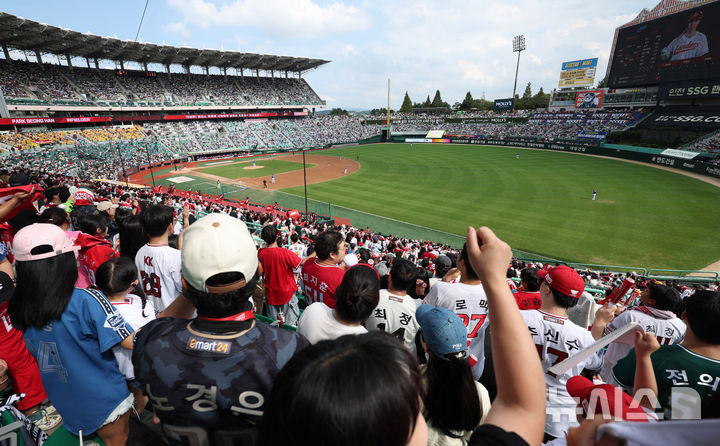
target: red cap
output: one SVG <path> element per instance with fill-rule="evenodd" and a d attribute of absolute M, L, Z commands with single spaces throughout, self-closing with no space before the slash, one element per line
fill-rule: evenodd
<path fill-rule="evenodd" d="M 647 422 L 653 417 L 643 410 L 639 402 L 616 386 L 605 384 L 596 385 L 590 380 L 582 376 L 575 376 L 568 380 L 566 386 L 569 394 L 577 400 L 579 399 L 579 403 L 584 409 L 587 416 L 608 416 L 621 419 L 625 421 L 640 422 Z"/>
<path fill-rule="evenodd" d="M 585 287 L 585 283 L 581 276 L 573 269 L 564 265 L 554 267 L 550 267 L 545 270 L 541 270 L 537 271 L 538 276 L 545 279 L 546 283 L 553 289 L 565 295 L 575 298 L 579 298 Z"/>
<path fill-rule="evenodd" d="M 690 22 L 698 20 L 702 20 L 703 16 L 703 12 L 701 11 L 695 11 L 691 13 L 688 19 L 688 22 Z"/>

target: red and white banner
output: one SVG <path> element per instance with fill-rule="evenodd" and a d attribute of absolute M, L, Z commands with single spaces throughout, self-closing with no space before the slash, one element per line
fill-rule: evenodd
<path fill-rule="evenodd" d="M 112 121 L 112 117 L 75 117 L 55 118 L 46 117 L 42 118 L 6 118 L 0 119 L 0 125 L 25 125 L 36 124 L 81 123 L 108 122 Z"/>
<path fill-rule="evenodd" d="M 36 185 L 27 185 L 25 186 L 19 186 L 0 189 L 0 205 L 2 205 L 13 197 L 17 192 L 29 192 L 34 189 L 35 191 L 34 195 L 22 201 L 10 211 L 10 212 L 5 218 L 0 219 L 0 223 L 10 220 L 23 210 L 31 209 L 32 210 L 38 211 L 36 200 L 43 196 L 42 191 L 44 190 Z"/>

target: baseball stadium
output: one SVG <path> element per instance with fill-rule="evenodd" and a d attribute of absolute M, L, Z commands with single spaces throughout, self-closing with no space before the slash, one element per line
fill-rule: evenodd
<path fill-rule="evenodd" d="M 210 264 L 196 243 L 203 221 L 221 217 L 239 220 L 258 249 L 264 282 L 258 282 L 251 316 L 288 336 L 299 336 L 304 312 L 319 302 L 309 288 L 305 267 L 296 265 L 292 297 L 299 303 L 298 318 L 288 320 L 289 302 L 275 305 L 272 271 L 259 253 L 278 244 L 301 256 L 309 247 L 321 261 L 323 234 L 340 233 L 345 247 L 337 261 L 347 278 L 357 263 L 369 265 L 386 288 L 399 283 L 393 272 L 402 258 L 413 266 L 413 285 L 427 289 L 417 299 L 430 295 L 433 278 L 442 282 L 444 257 L 459 276 L 475 276 L 466 229 L 487 226 L 513 249 L 506 280 L 513 293 L 529 289 L 520 271 L 538 270 L 555 293 L 550 276 L 566 266 L 577 275 L 589 300 L 583 337 L 599 319 L 605 304 L 648 305 L 646 295 L 661 285 L 685 299 L 704 293 L 718 294 L 720 279 L 720 238 L 715 233 L 720 206 L 720 0 L 663 0 L 615 29 L 606 72 L 597 72 L 597 57 L 563 63 L 557 87 L 545 96 L 513 96 L 445 104 L 402 104 L 390 104 L 390 82 L 378 91 L 373 113 L 331 112 L 321 86 L 309 84 L 308 75 L 337 63 L 326 59 L 188 47 L 106 37 L 0 12 L 0 258 L 18 278 L 16 296 L 29 292 L 20 286 L 28 264 L 46 258 L 16 242 L 30 228 L 51 223 L 73 234 L 80 274 L 98 302 L 111 295 L 101 286 L 103 262 L 127 256 L 120 213 L 134 220 L 148 247 L 168 243 L 168 234 L 153 236 L 151 208 L 172 209 L 171 237 L 180 238 L 176 286 L 181 294 L 193 286 L 186 257 L 191 252 Z M 192 410 L 219 412 L 220 399 L 239 398 L 218 382 L 217 394 L 188 392 L 191 409 L 167 417 L 167 389 L 136 363 L 153 354 L 151 339 L 142 339 L 144 346 L 126 362 L 136 375 L 127 381 L 139 413 L 141 400 L 157 415 L 130 416 L 128 444 L 221 444 L 220 438 L 193 437 Z M 0 436 L 14 432 L 27 444 L 75 444 L 84 437 L 72 397 L 45 373 L 65 368 L 49 353 L 37 361 L 48 394 L 36 404 L 31 390 L 23 403 L 5 402 Z M 269 386 L 226 411 L 236 418 L 251 417 L 230 444 L 265 444 L 262 404 L 273 405 Z M 149 285 L 142 267 L 154 265 L 135 248 L 133 254 L 135 281 L 159 316 L 180 314 L 159 292 L 168 287 L 159 271 Z M 210 278 L 186 295 L 197 317 L 215 321 L 231 320 L 203 308 L 200 287 L 212 296 Z M 473 378 L 487 387 L 493 400 L 503 380 L 494 376 L 487 386 L 487 361 L 476 377 L 472 339 L 466 338 Z M 102 423 L 84 428 L 93 444 L 126 444 Z M 26 384 L 0 350 L 0 393 L 9 375 L 16 390 Z M 697 381 L 717 391 L 720 368 L 700 369 Z M 46 342 L 34 336 L 32 318 L 20 323 L 27 343 Z M 200 425 L 222 431 L 228 418 L 224 415 Z M 518 60 L 527 49 L 524 35 L 512 41 Z M 545 429 L 544 442 L 559 437 L 558 424 Z M 471 335 L 467 316 L 463 321 L 473 339 L 489 313 L 485 302 L 484 316 Z M 107 244 L 102 261 L 85 252 Z M 228 247 L 243 240 L 233 234 L 225 234 Z M 12 424 L 29 418 L 38 429 Z M 411 349 L 431 346 L 418 336 Z M 526 445 L 539 438 L 518 431 Z M 265 240 L 267 225 L 276 229 L 272 240 Z M 600 347 L 608 356 L 615 339 Z M 50 217 L 54 208 L 66 210 L 61 217 Z M 147 392 L 132 386 L 135 382 L 147 384 Z M 252 274 L 243 270 L 243 287 Z M 439 420 L 425 414 L 430 427 Z M 52 247 L 60 255 L 72 249 Z"/>

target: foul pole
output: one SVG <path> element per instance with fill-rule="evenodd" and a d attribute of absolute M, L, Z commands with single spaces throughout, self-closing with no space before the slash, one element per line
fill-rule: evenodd
<path fill-rule="evenodd" d="M 390 131 L 391 133 L 390 126 L 390 80 L 388 77 L 387 98 L 387 118 L 386 125 L 387 133 L 387 137 L 388 143 L 390 140 Z"/>

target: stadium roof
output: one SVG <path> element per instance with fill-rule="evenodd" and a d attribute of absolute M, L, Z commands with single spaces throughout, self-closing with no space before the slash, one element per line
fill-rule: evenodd
<path fill-rule="evenodd" d="M 199 49 L 130 41 L 109 37 L 103 37 L 87 33 L 83 33 L 41 23 L 10 14 L 0 12 L 0 43 L 14 49 L 36 51 L 58 55 L 66 55 L 117 61 L 131 61 L 143 63 L 158 63 L 166 65 L 176 64 L 186 66 L 193 66 L 302 72 L 330 62 L 326 60 L 206 49 Z"/>

